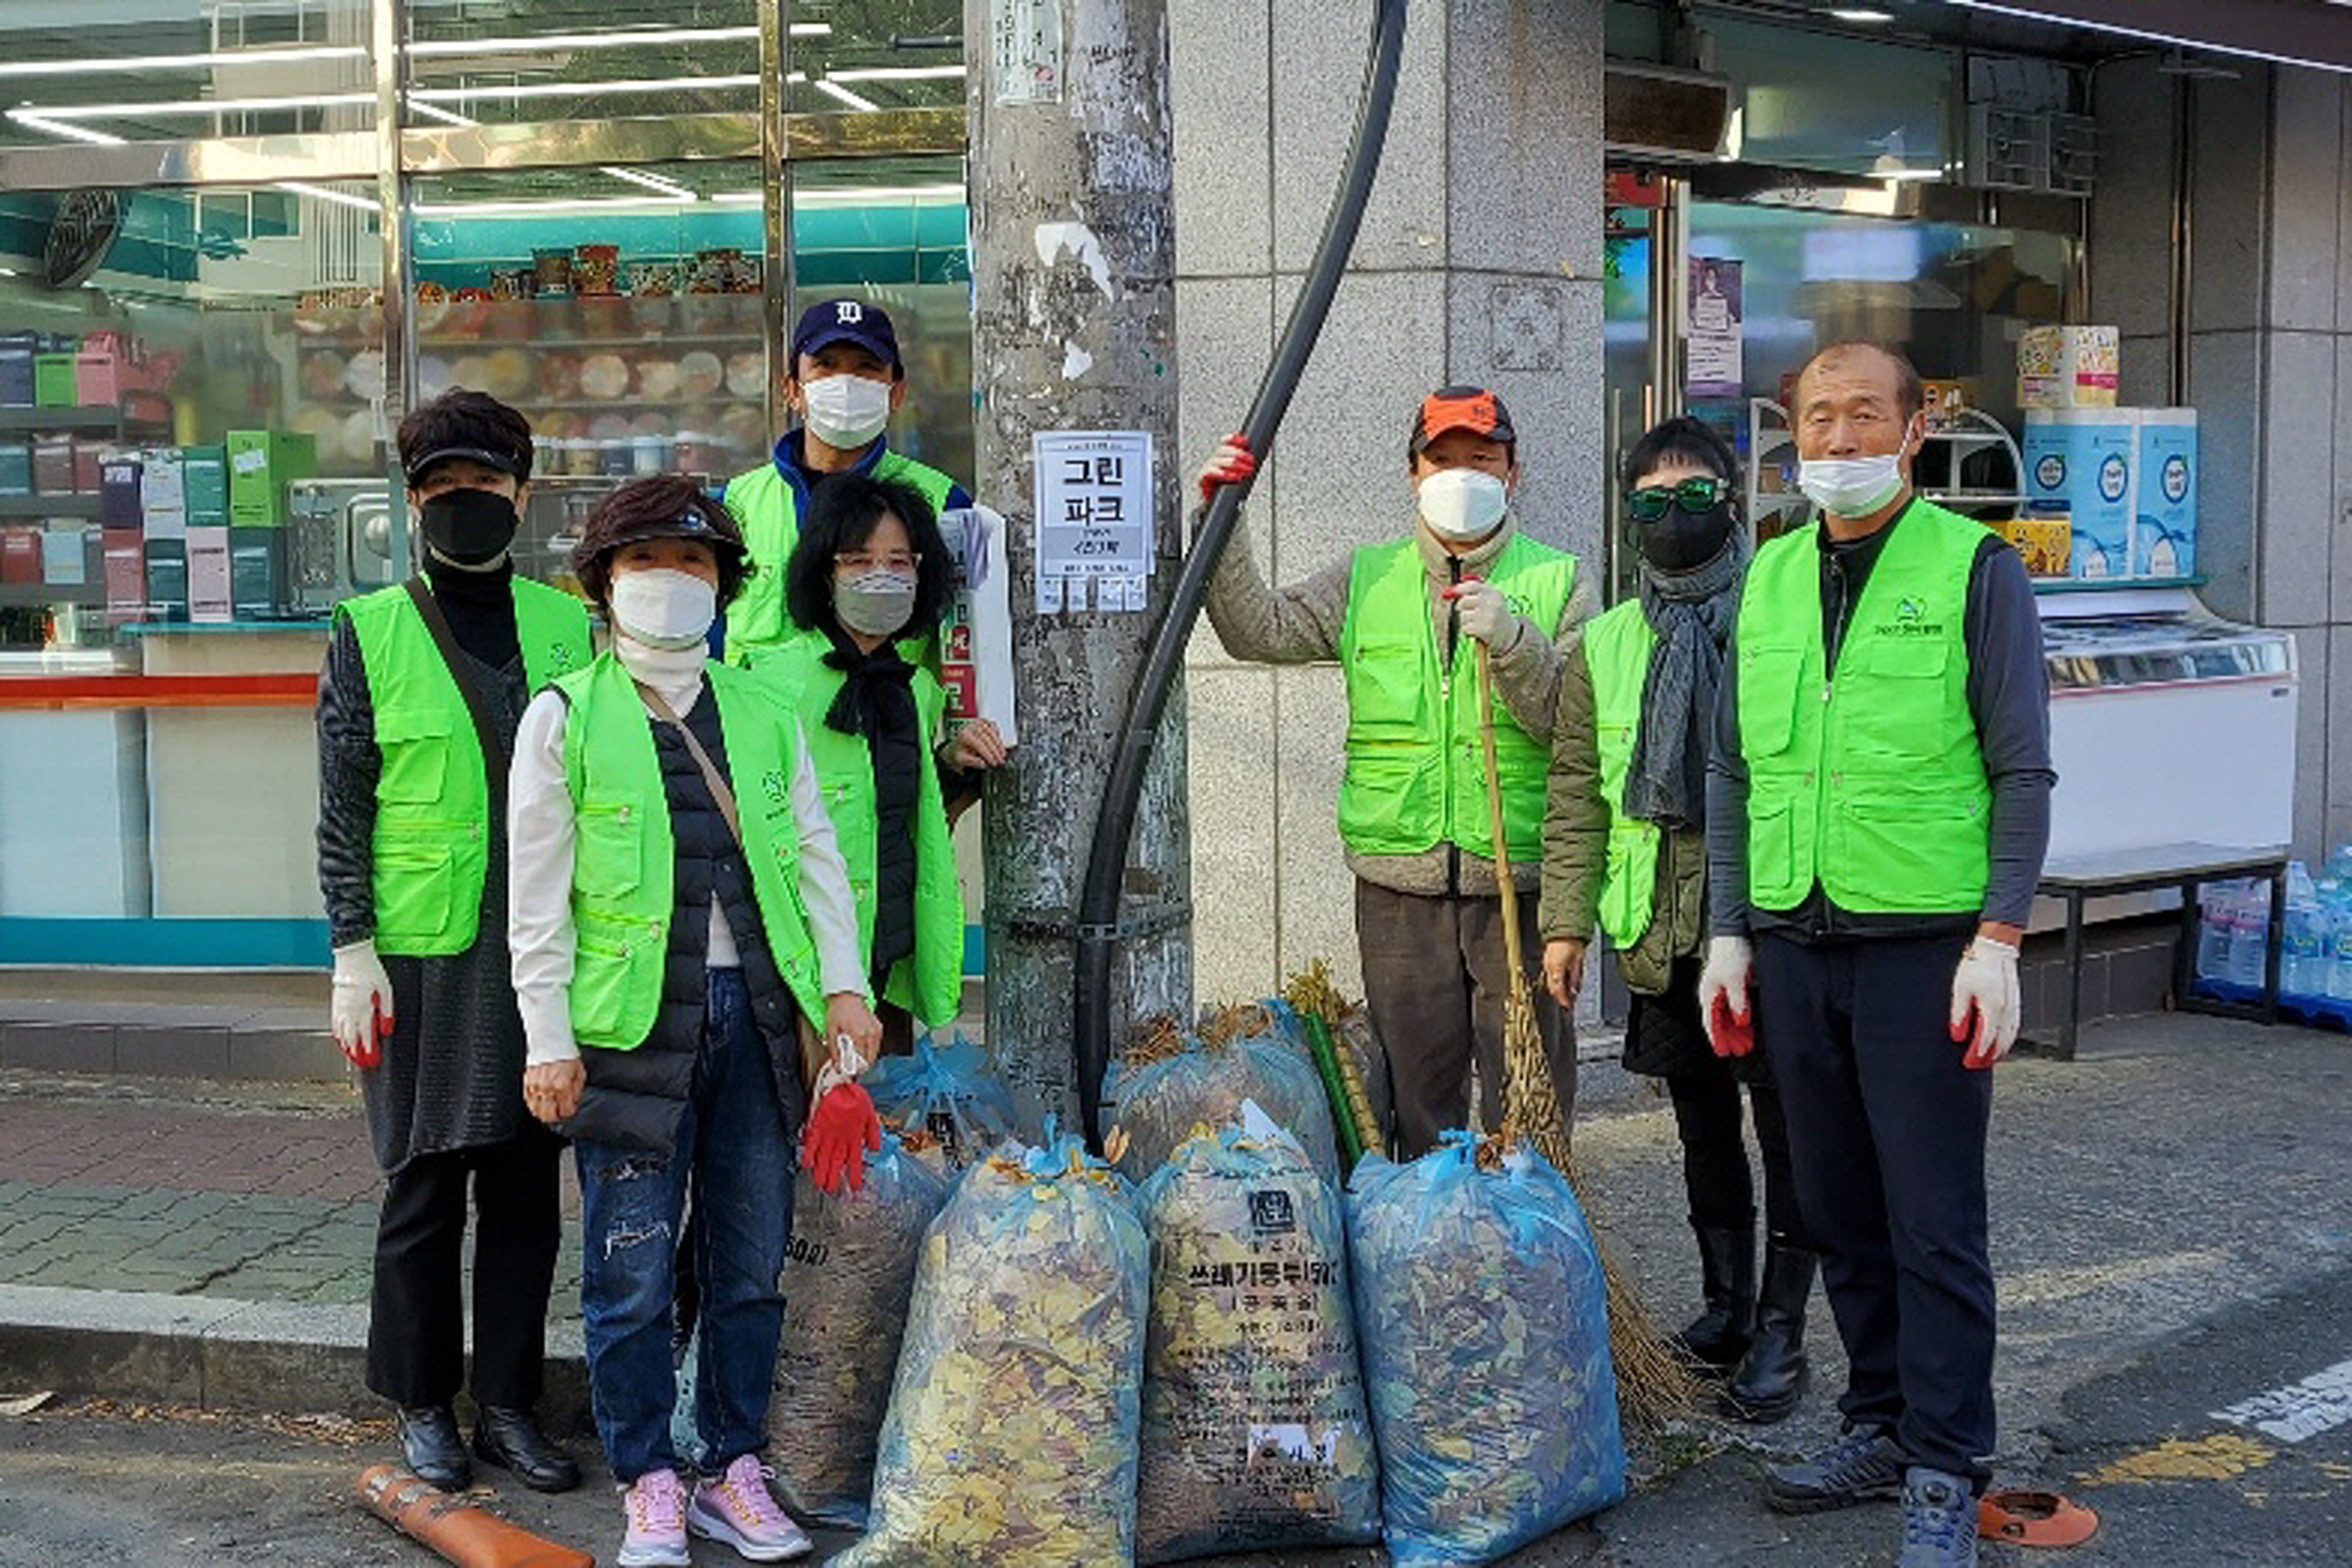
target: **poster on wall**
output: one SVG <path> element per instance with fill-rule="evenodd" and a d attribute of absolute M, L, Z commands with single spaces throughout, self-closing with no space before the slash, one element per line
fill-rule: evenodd
<path fill-rule="evenodd" d="M 1741 261 L 1694 256 L 1690 263 L 1686 393 L 1692 398 L 1737 398 L 1743 390 Z"/>
<path fill-rule="evenodd" d="M 1152 524 L 1152 440 L 1147 431 L 1037 431 L 1033 437 L 1037 532 L 1036 584 L 1038 613 L 1051 614 L 1087 611 L 1141 612 L 1149 607 L 1149 579 L 1154 570 Z"/>

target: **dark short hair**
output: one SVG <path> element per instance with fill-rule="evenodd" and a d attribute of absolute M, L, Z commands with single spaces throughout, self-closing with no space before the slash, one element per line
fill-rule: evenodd
<path fill-rule="evenodd" d="M 636 479 L 604 496 L 586 519 L 573 558 L 573 570 L 587 599 L 598 606 L 610 610 L 611 559 L 617 550 L 636 540 L 661 537 L 696 538 L 711 547 L 718 570 L 717 603 L 722 610 L 738 596 L 753 570 L 738 522 L 722 502 L 709 495 L 698 481 L 679 474 L 659 474 Z M 700 525 L 690 531 L 677 525 L 678 519 L 691 514 L 699 515 Z"/>
<path fill-rule="evenodd" d="M 1685 416 L 1665 420 L 1644 433 L 1628 452 L 1621 466 L 1620 482 L 1627 491 L 1635 487 L 1643 475 L 1671 462 L 1681 462 L 1708 469 L 1719 477 L 1736 484 L 1740 476 L 1737 457 L 1718 431 L 1697 418 Z"/>
<path fill-rule="evenodd" d="M 1890 362 L 1896 372 L 1896 392 L 1898 412 L 1906 422 L 1925 408 L 1925 387 L 1919 372 L 1904 353 L 1886 344 L 1866 339 L 1846 339 L 1828 344 L 1816 352 L 1799 370 L 1798 380 L 1816 365 L 1829 358 L 1859 352 L 1875 354 Z M 1789 410 L 1792 418 L 1797 411 Z"/>
<path fill-rule="evenodd" d="M 416 463 L 433 453 L 453 449 L 470 449 L 511 456 L 518 483 L 528 481 L 532 470 L 533 435 L 528 419 L 519 412 L 486 393 L 455 386 L 410 412 L 400 422 L 396 437 L 403 471 L 410 474 L 412 484 L 425 476 L 413 470 Z"/>
<path fill-rule="evenodd" d="M 802 628 L 830 630 L 838 626 L 832 599 L 836 555 L 863 547 L 884 515 L 896 515 L 906 529 L 912 550 L 919 556 L 916 600 L 908 625 L 926 630 L 939 624 L 951 607 L 956 576 L 932 506 L 919 490 L 905 484 L 852 472 L 828 477 L 816 486 L 786 569 L 785 598 L 790 618 Z"/>

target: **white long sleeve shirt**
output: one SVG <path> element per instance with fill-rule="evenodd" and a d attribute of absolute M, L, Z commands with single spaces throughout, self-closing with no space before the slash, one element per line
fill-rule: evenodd
<path fill-rule="evenodd" d="M 535 696 L 519 721 L 509 790 L 509 939 L 513 975 L 530 1066 L 577 1058 L 579 1052 L 570 1022 L 568 989 L 574 972 L 575 933 L 570 908 L 575 854 L 575 823 L 562 758 L 568 704 L 551 689 Z M 803 736 L 790 795 L 798 838 L 800 887 L 818 959 L 822 992 L 867 995 L 854 894 Z M 612 648 L 632 676 L 657 692 L 682 720 L 703 694 L 704 656 L 701 649 L 653 650 L 622 635 Z M 714 896 L 708 916 L 709 964 L 717 968 L 739 963 L 735 942 Z"/>

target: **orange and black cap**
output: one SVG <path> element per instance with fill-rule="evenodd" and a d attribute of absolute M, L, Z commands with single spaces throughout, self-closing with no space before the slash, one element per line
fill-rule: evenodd
<path fill-rule="evenodd" d="M 1451 430 L 1466 430 L 1475 435 L 1515 446 L 1516 433 L 1501 400 L 1491 390 L 1470 386 L 1447 386 L 1424 398 L 1417 412 L 1409 444 L 1409 454 L 1417 457 L 1432 441 Z"/>

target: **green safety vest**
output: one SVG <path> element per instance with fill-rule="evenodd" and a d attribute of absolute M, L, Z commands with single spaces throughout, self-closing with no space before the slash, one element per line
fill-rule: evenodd
<path fill-rule="evenodd" d="M 375 946 L 381 954 L 442 956 L 466 951 L 475 943 L 487 865 L 487 836 L 504 828 L 490 822 L 488 778 L 478 733 L 452 672 L 405 585 L 394 585 L 343 602 L 334 612 L 351 623 L 362 653 L 380 759 L 371 853 Z M 585 607 L 577 597 L 526 578 L 512 578 L 513 599 L 526 685 L 530 690 L 585 664 L 593 652 Z"/>
<path fill-rule="evenodd" d="M 1625 786 L 1641 722 L 1647 670 L 1656 638 L 1638 599 L 1618 605 L 1588 624 L 1583 644 L 1593 691 L 1600 792 L 1609 815 L 1605 869 L 1598 906 L 1599 924 L 1619 950 L 1631 951 L 1651 926 L 1661 830 L 1656 823 L 1627 815 L 1623 807 Z"/>
<path fill-rule="evenodd" d="M 913 814 L 916 863 L 914 954 L 893 965 L 883 998 L 912 1013 L 920 1030 L 951 1022 L 960 1010 L 964 915 L 940 779 L 930 745 L 939 732 L 947 698 L 937 678 L 918 665 L 911 684 L 921 741 L 918 792 Z M 865 737 L 831 729 L 824 718 L 847 676 L 822 662 L 828 646 L 822 639 L 806 638 L 754 654 L 751 668 L 797 714 L 857 900 L 862 954 L 870 965 L 874 930 L 878 818 L 870 747 Z"/>
<path fill-rule="evenodd" d="M 745 665 L 754 652 L 809 634 L 792 624 L 785 603 L 785 572 L 799 536 L 798 497 L 772 460 L 727 482 L 723 501 L 740 525 L 755 570 L 725 612 L 725 659 Z M 870 469 L 872 479 L 908 485 L 924 495 L 936 514 L 944 510 L 954 482 L 948 474 L 887 449 Z M 899 645 L 911 662 L 924 663 L 931 638 L 908 638 Z"/>
<path fill-rule="evenodd" d="M 1358 549 L 1353 558 L 1347 612 L 1339 647 L 1349 706 L 1338 822 L 1345 846 L 1355 856 L 1418 856 L 1448 842 L 1488 858 L 1494 855 L 1475 677 L 1456 681 L 1444 667 L 1433 628 L 1427 574 L 1416 538 Z M 1508 848 L 1515 860 L 1530 864 L 1540 856 L 1549 739 L 1526 734 L 1499 699 L 1494 704 L 1497 765 Z M 1575 582 L 1576 557 L 1516 534 L 1492 562 L 1486 576 L 1547 636 L 1558 623 Z"/>
<path fill-rule="evenodd" d="M 1966 690 L 1969 666 L 1963 631 L 1968 583 L 1986 530 L 1980 523 L 1917 500 L 1892 527 L 1850 616 L 1835 672 L 1826 670 L 1816 522 L 1772 542 L 1757 555 L 1746 579 L 1737 628 L 1738 723 L 1748 776 L 1747 852 L 1750 901 L 1763 909 L 1800 906 L 1817 881 L 1838 907 L 1857 912 L 1943 912 L 1981 909 L 1988 875 L 1990 789 Z"/>
<path fill-rule="evenodd" d="M 641 1045 L 656 1025 L 674 896 L 674 841 L 650 715 L 628 672 L 611 653 L 554 683 L 568 702 L 562 756 L 576 826 L 571 904 L 577 947 L 569 999 L 573 1033 L 585 1045 L 625 1051 Z M 744 849 L 768 949 L 783 980 L 808 1017 L 821 1022 L 825 1013 L 815 951 L 800 890 L 791 782 L 798 763 L 791 716 L 757 678 L 711 661 L 706 666 L 719 714 Z"/>

